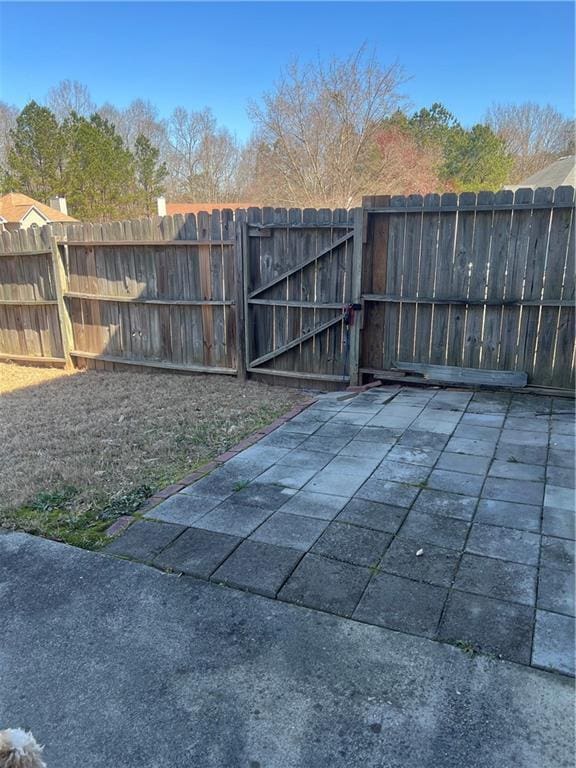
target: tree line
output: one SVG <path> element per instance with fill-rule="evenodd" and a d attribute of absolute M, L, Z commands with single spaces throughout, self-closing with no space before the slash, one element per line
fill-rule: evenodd
<path fill-rule="evenodd" d="M 111 104 L 95 105 L 86 86 L 66 79 L 50 91 L 43 105 L 31 100 L 21 111 L 0 101 L 0 185 L 3 192 L 20 191 L 46 203 L 52 195 L 66 195 L 70 213 L 79 219 L 100 220 L 155 212 L 155 197 L 165 193 L 169 199 L 211 203 L 239 201 L 281 206 L 349 207 L 359 203 L 363 194 L 399 194 L 494 189 L 522 180 L 556 158 L 574 152 L 574 123 L 550 106 L 503 104 L 491 105 L 481 123 L 466 128 L 440 102 L 411 113 L 401 92 L 405 77 L 399 65 L 385 67 L 363 47 L 349 58 L 287 67 L 273 89 L 248 107 L 254 130 L 249 140 L 241 144 L 227 128 L 219 125 L 209 108 L 190 110 L 180 106 L 165 120 L 152 103 L 138 98 L 123 110 Z"/>

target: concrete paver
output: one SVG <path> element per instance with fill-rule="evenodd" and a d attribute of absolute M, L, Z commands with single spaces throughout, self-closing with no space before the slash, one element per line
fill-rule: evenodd
<path fill-rule="evenodd" d="M 272 510 L 267 510 L 257 507 L 238 503 L 233 499 L 224 503 L 199 519 L 194 525 L 199 528 L 241 537 L 247 537 L 272 514 Z"/>
<path fill-rule="evenodd" d="M 509 561 L 531 565 L 538 566 L 540 545 L 540 537 L 536 534 L 527 531 L 479 523 L 473 523 L 466 547 L 468 552 Z"/>
<path fill-rule="evenodd" d="M 361 566 L 376 566 L 380 561 L 392 538 L 390 534 L 340 522 L 334 522 L 327 527 L 311 549 L 312 553 Z"/>
<path fill-rule="evenodd" d="M 146 513 L 145 517 L 160 521 L 188 526 L 192 525 L 205 514 L 221 504 L 224 497 L 215 497 L 201 493 L 197 494 L 180 492 L 174 495 L 162 502 L 150 512 Z"/>
<path fill-rule="evenodd" d="M 575 618 L 545 611 L 539 610 L 536 613 L 536 620 L 534 642 L 534 648 L 532 659 L 534 665 L 547 669 L 560 671 L 571 675 L 575 674 L 574 650 L 575 644 Z"/>
<path fill-rule="evenodd" d="M 460 552 L 427 543 L 423 545 L 419 539 L 408 539 L 396 537 L 386 551 L 379 566 L 381 570 L 392 574 L 449 588 L 452 584 L 460 556 Z"/>
<path fill-rule="evenodd" d="M 430 475 L 426 484 L 429 489 L 440 490 L 474 497 L 479 495 L 484 483 L 484 477 L 476 475 L 442 469 L 435 469 Z"/>
<path fill-rule="evenodd" d="M 441 587 L 407 579 L 386 573 L 375 575 L 354 612 L 354 618 L 363 621 L 392 629 L 428 637 L 435 637 L 443 606 L 447 595 L 447 590 Z"/>
<path fill-rule="evenodd" d="M 544 566 L 540 568 L 538 587 L 538 600 L 537 604 L 538 608 L 545 610 L 572 616 L 576 616 L 575 601 L 575 583 L 574 574 L 569 571 L 564 571 Z"/>
<path fill-rule="evenodd" d="M 433 490 L 427 487 L 422 490 L 412 508 L 415 511 L 431 513 L 468 521 L 472 520 L 478 503 L 478 498 L 456 493 L 450 493 L 446 491 Z"/>
<path fill-rule="evenodd" d="M 287 514 L 302 515 L 308 517 L 317 518 L 323 520 L 332 520 L 344 507 L 348 501 L 346 497 L 312 492 L 308 491 L 299 491 L 286 502 L 280 509 L 282 513 Z"/>
<path fill-rule="evenodd" d="M 458 572 L 455 581 L 455 587 L 466 592 L 478 594 L 527 605 L 534 605 L 536 600 L 537 567 L 471 554 L 464 554 L 458 568 Z"/>
<path fill-rule="evenodd" d="M 574 543 L 568 539 L 546 536 L 542 536 L 541 564 L 572 572 L 574 572 L 575 558 L 575 550 Z"/>
<path fill-rule="evenodd" d="M 450 594 L 440 627 L 439 637 L 444 640 L 461 644 L 472 649 L 481 649 L 485 652 L 524 664 L 530 664 L 533 620 L 533 607 L 454 590 Z"/>
<path fill-rule="evenodd" d="M 572 512 L 548 507 L 545 506 L 543 512 L 542 529 L 542 533 L 554 537 L 564 538 L 574 540 L 576 536 L 575 516 Z"/>
<path fill-rule="evenodd" d="M 327 521 L 309 517 L 292 515 L 276 512 L 254 531 L 249 539 L 253 540 L 292 548 L 307 552 L 327 526 Z"/>
<path fill-rule="evenodd" d="M 270 597 L 275 597 L 278 591 L 301 557 L 300 553 L 295 550 L 249 539 L 242 542 L 212 575 L 212 580 L 216 582 L 258 593 Z"/>
<path fill-rule="evenodd" d="M 412 509 L 408 514 L 398 534 L 403 537 L 420 540 L 420 541 L 458 550 L 462 549 L 467 538 L 470 526 L 466 521 L 432 513 Z"/>
<path fill-rule="evenodd" d="M 536 482 L 528 482 L 520 480 L 514 480 L 497 477 L 489 477 L 484 485 L 482 492 L 482 497 L 496 499 L 503 501 L 520 501 L 527 504 L 542 504 L 544 491 L 544 484 Z"/>
<path fill-rule="evenodd" d="M 348 502 L 337 517 L 338 521 L 350 523 L 378 531 L 396 533 L 402 524 L 408 512 L 406 508 L 399 507 L 378 502 L 373 502 L 358 498 L 354 498 Z"/>
<path fill-rule="evenodd" d="M 371 576 L 371 571 L 366 568 L 309 553 L 305 555 L 282 589 L 279 594 L 280 599 L 346 617 L 351 616 Z"/>
<path fill-rule="evenodd" d="M 489 499 L 481 499 L 478 504 L 478 508 L 475 518 L 476 522 L 497 526 L 502 526 L 540 533 L 541 510 L 540 506 Z"/>
<path fill-rule="evenodd" d="M 243 539 L 229 535 L 201 529 L 188 528 L 154 559 L 154 564 L 160 567 L 206 579 L 215 571 L 234 550 Z"/>
<path fill-rule="evenodd" d="M 120 537 L 116 539 L 108 545 L 107 551 L 113 554 L 144 561 L 152 561 L 156 556 L 185 530 L 184 526 L 170 524 L 153 521 L 143 521 L 134 524 Z"/>

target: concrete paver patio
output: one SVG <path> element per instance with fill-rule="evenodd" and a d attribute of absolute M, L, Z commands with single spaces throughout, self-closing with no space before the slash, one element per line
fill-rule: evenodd
<path fill-rule="evenodd" d="M 390 629 L 460 645 L 516 662 L 574 675 L 574 400 L 518 394 L 390 387 L 381 387 L 344 400 L 341 392 L 324 396 L 295 418 L 206 477 L 155 507 L 106 548 L 106 552 Z"/>

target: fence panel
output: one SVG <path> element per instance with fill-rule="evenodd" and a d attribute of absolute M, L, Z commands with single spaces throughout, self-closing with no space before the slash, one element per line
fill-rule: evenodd
<path fill-rule="evenodd" d="M 51 364 L 64 364 L 66 360 L 59 320 L 58 296 L 53 263 L 53 253 L 50 232 L 44 229 L 33 228 L 14 232 L 4 232 L 0 234 L 0 359 L 10 359 L 26 362 L 47 362 Z"/>
<path fill-rule="evenodd" d="M 370 254 L 372 269 L 386 275 L 386 290 L 376 291 L 365 273 L 363 296 L 366 307 L 361 372 L 391 371 L 395 363 L 435 364 L 491 370 L 526 371 L 530 385 L 574 388 L 574 188 L 568 187 L 493 193 L 487 192 L 437 196 L 394 197 L 384 207 L 367 198 L 364 205 L 369 220 L 365 255 Z M 385 231 L 385 241 L 369 242 Z M 384 268 L 373 256 L 376 252 L 385 263 Z"/>
<path fill-rule="evenodd" d="M 94 360 L 106 363 L 127 364 L 232 374 L 236 373 L 235 270 L 234 264 L 235 242 L 234 216 L 231 210 L 213 212 L 96 225 L 84 224 L 71 228 L 62 247 L 67 249 L 68 271 L 68 287 L 66 294 L 75 342 L 73 357 L 82 362 Z"/>

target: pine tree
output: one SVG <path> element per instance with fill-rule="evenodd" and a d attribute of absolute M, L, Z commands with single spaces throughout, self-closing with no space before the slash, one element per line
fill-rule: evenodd
<path fill-rule="evenodd" d="M 67 136 L 68 154 L 65 172 L 65 187 L 71 213 L 77 218 L 91 220 L 106 218 L 117 218 L 133 214 L 136 198 L 134 157 L 115 130 L 114 126 L 97 114 L 93 115 L 88 119 L 73 113 L 65 124 L 65 131 Z"/>
<path fill-rule="evenodd" d="M 168 173 L 166 164 L 159 162 L 160 152 L 143 134 L 139 134 L 135 142 L 134 150 L 136 181 L 138 198 L 146 213 L 150 215 L 155 211 L 155 199 L 164 192 L 164 181 Z"/>
<path fill-rule="evenodd" d="M 506 150 L 504 142 L 486 125 L 478 124 L 468 131 L 461 129 L 454 131 L 445 147 L 444 160 L 441 171 L 443 177 L 451 181 L 457 191 L 498 190 L 505 184 L 512 168 L 513 160 Z"/>
<path fill-rule="evenodd" d="M 48 204 L 50 197 L 63 193 L 62 180 L 63 160 L 65 152 L 65 141 L 63 133 L 51 111 L 31 100 L 16 118 L 16 127 L 10 132 L 11 146 L 8 152 L 6 177 L 3 181 L 3 187 L 9 191 L 22 192 Z"/>

